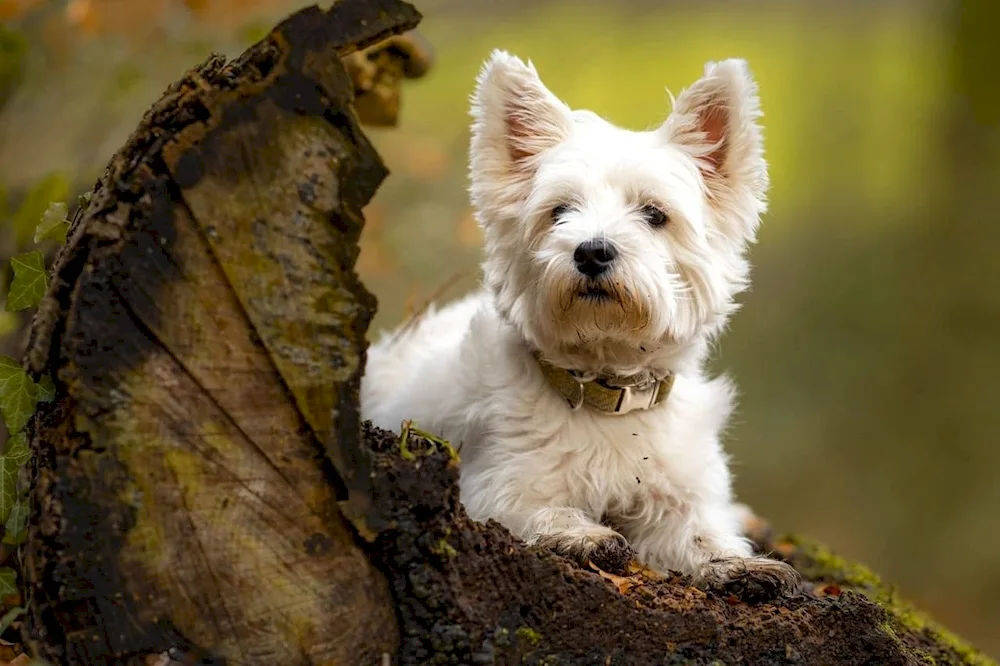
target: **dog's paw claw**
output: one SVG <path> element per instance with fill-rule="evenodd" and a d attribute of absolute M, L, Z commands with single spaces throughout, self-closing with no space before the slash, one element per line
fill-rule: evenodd
<path fill-rule="evenodd" d="M 635 553 L 628 541 L 622 536 L 617 534 L 601 540 L 590 554 L 588 558 L 593 565 L 606 572 L 617 574 L 626 572 L 630 563 L 634 559 Z"/>
<path fill-rule="evenodd" d="M 607 528 L 601 528 L 600 532 L 583 535 L 550 535 L 535 542 L 549 548 L 565 557 L 576 560 L 581 566 L 586 567 L 588 563 L 605 572 L 618 574 L 626 571 L 635 554 L 631 546 L 625 537 Z"/>
<path fill-rule="evenodd" d="M 760 556 L 748 558 L 730 558 L 714 560 L 703 567 L 696 581 L 708 589 L 732 594 L 741 599 L 748 601 L 760 601 L 795 594 L 801 588 L 801 576 L 796 570 L 786 563 Z"/>

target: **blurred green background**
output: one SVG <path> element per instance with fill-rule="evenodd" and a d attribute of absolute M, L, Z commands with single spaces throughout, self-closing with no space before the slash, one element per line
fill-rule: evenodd
<path fill-rule="evenodd" d="M 555 2 L 516 0 L 425 0 L 422 31 L 437 49 L 437 62 L 427 78 L 406 84 L 400 127 L 370 132 L 393 173 L 369 208 L 359 272 L 381 301 L 375 328 L 392 326 L 431 295 L 451 297 L 475 286 L 480 239 L 465 197 L 466 104 L 480 63 L 494 46 L 533 59 L 548 86 L 571 105 L 590 108 L 619 124 L 638 129 L 658 124 L 668 111 L 666 88 L 676 92 L 699 76 L 704 60 L 746 57 L 759 80 L 773 186 L 772 203 L 753 254 L 756 281 L 712 362 L 733 375 L 742 389 L 741 408 L 729 438 L 740 496 L 783 531 L 804 532 L 875 568 L 912 600 L 993 655 L 1000 655 L 1000 101 L 1000 4 L 993 0 L 946 1 L 806 0 Z M 0 259 L 26 247 L 46 202 L 85 191 L 164 86 L 213 50 L 236 55 L 276 20 L 304 3 L 279 0 L 0 0 Z M 23 342 L 23 320 L 2 314 L 0 353 L 13 353 Z"/>

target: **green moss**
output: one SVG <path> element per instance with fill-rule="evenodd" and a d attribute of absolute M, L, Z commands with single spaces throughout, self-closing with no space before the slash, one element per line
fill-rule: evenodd
<path fill-rule="evenodd" d="M 436 554 L 441 555 L 449 558 L 457 555 L 458 553 L 456 549 L 447 541 L 447 537 L 450 536 L 451 531 L 450 528 L 446 528 L 444 536 L 439 539 L 430 550 Z"/>
<path fill-rule="evenodd" d="M 414 435 L 421 438 L 434 445 L 439 449 L 446 451 L 453 462 L 457 464 L 460 460 L 457 451 L 451 446 L 450 442 L 446 440 L 414 426 L 410 420 L 403 423 L 399 440 L 400 454 L 403 459 L 409 461 L 414 461 L 417 455 L 409 449 L 410 436 Z M 434 448 L 432 447 L 427 449 L 424 455 L 429 455 L 433 452 Z"/>
<path fill-rule="evenodd" d="M 523 641 L 529 644 L 533 647 L 537 645 L 541 640 L 542 636 L 538 632 L 531 628 L 523 625 L 516 630 L 515 635 L 519 641 Z"/>
<path fill-rule="evenodd" d="M 409 436 L 411 431 L 409 423 L 407 420 L 403 425 L 399 441 L 400 456 L 406 461 L 411 462 L 415 460 L 416 456 L 409 450 Z"/>
<path fill-rule="evenodd" d="M 788 552 L 794 566 L 808 580 L 835 583 L 843 587 L 858 591 L 884 608 L 888 612 L 890 624 L 886 625 L 885 630 L 902 645 L 900 634 L 922 634 L 938 645 L 945 654 L 935 656 L 917 648 L 909 648 L 910 654 L 927 664 L 965 664 L 979 666 L 997 666 L 994 662 L 953 633 L 937 624 L 927 616 L 899 597 L 893 587 L 884 583 L 875 573 L 865 566 L 838 556 L 817 543 L 794 536 L 785 538 L 779 544 L 779 550 Z"/>

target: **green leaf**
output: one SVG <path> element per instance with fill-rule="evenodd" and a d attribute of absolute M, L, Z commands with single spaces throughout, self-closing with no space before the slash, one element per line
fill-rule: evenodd
<path fill-rule="evenodd" d="M 0 619 L 0 634 L 7 630 L 14 621 L 19 617 L 27 613 L 25 608 L 18 606 L 7 611 Z"/>
<path fill-rule="evenodd" d="M 61 202 L 54 202 L 49 204 L 34 232 L 34 243 L 39 243 L 44 240 L 54 240 L 60 243 L 65 243 L 69 227 L 67 203 Z"/>
<path fill-rule="evenodd" d="M 38 222 L 52 201 L 64 201 L 68 198 L 70 183 L 62 173 L 52 173 L 39 181 L 29 190 L 20 206 L 14 215 L 14 228 L 17 234 L 18 247 L 23 247 L 28 244 Z"/>
<path fill-rule="evenodd" d="M 11 509 L 5 524 L 5 530 L 3 538 L 3 543 L 14 545 L 18 545 L 24 542 L 26 535 L 27 520 L 29 515 L 29 508 L 27 503 L 23 500 L 16 500 Z"/>
<path fill-rule="evenodd" d="M 0 457 L 0 521 L 5 525 L 13 512 L 15 504 L 17 503 L 17 479 L 19 466 L 14 458 L 4 455 Z"/>
<path fill-rule="evenodd" d="M 52 378 L 48 375 L 44 375 L 40 379 L 37 385 L 38 387 L 38 402 L 50 402 L 54 400 L 56 391 Z"/>
<path fill-rule="evenodd" d="M 0 396 L 6 394 L 8 384 L 18 376 L 25 373 L 23 365 L 16 360 L 8 356 L 0 356 Z"/>
<path fill-rule="evenodd" d="M 12 257 L 11 264 L 14 274 L 14 278 L 10 286 L 5 309 L 9 311 L 18 311 L 37 306 L 43 298 L 48 285 L 48 277 L 43 254 L 37 250 Z"/>
<path fill-rule="evenodd" d="M 30 457 L 30 451 L 27 440 L 27 436 L 24 430 L 8 438 L 5 453 L 0 454 L 0 458 L 8 458 L 12 459 L 16 467 L 24 465 Z"/>
<path fill-rule="evenodd" d="M 17 576 L 15 571 L 9 567 L 0 567 L 0 596 L 5 596 L 19 593 L 16 583 Z"/>
<path fill-rule="evenodd" d="M 37 405 L 38 395 L 38 387 L 27 374 L 21 365 L 9 357 L 0 357 L 0 410 L 9 433 L 13 435 L 19 434 L 34 413 Z"/>

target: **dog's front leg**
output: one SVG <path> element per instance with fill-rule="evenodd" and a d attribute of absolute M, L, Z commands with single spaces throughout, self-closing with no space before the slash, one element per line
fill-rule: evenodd
<path fill-rule="evenodd" d="M 554 550 L 583 564 L 589 561 L 603 570 L 620 573 L 624 571 L 633 558 L 634 553 L 626 538 L 611 528 L 601 524 L 581 509 L 566 507 L 547 507 L 519 513 L 518 519 L 523 522 L 522 537 L 527 543 L 540 545 Z"/>
<path fill-rule="evenodd" d="M 482 521 L 494 519 L 528 544 L 546 547 L 584 564 L 589 560 L 605 571 L 622 572 L 635 555 L 626 538 L 611 528 L 601 524 L 596 517 L 584 510 L 572 506 L 571 497 L 552 485 L 535 483 L 528 487 L 522 484 L 525 479 L 495 472 L 475 474 L 466 469 L 462 479 L 462 501 L 472 519 Z"/>
<path fill-rule="evenodd" d="M 691 576 L 695 584 L 706 588 L 727 589 L 756 596 L 770 596 L 793 592 L 799 586 L 800 576 L 791 566 L 777 560 L 753 554 L 751 543 L 741 535 L 739 516 L 730 504 L 686 504 L 673 511 L 662 514 L 662 518 L 655 522 L 633 521 L 626 529 L 640 560 L 659 570 L 675 570 Z"/>

